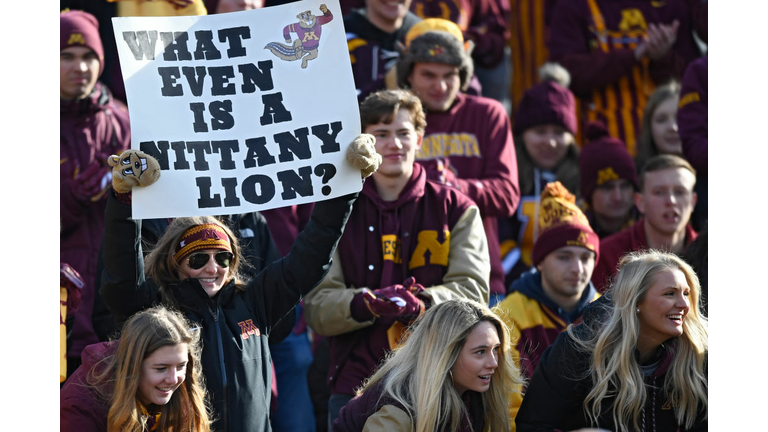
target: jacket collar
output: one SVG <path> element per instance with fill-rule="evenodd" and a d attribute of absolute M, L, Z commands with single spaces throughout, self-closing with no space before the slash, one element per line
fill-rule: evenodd
<path fill-rule="evenodd" d="M 657 351 L 652 362 L 658 362 L 658 367 L 647 377 L 652 378 L 658 378 L 664 375 L 670 368 L 677 352 L 677 339 L 672 338 L 660 346 Z M 635 353 L 637 359 L 639 354 L 636 350 Z"/>
<path fill-rule="evenodd" d="M 171 287 L 172 293 L 179 303 L 199 314 L 208 310 L 212 310 L 219 304 L 226 304 L 231 300 L 235 293 L 235 280 L 233 279 L 223 286 L 219 292 L 213 297 L 209 297 L 207 293 L 202 286 L 197 278 L 188 278 Z"/>
<path fill-rule="evenodd" d="M 111 100 L 111 95 L 107 87 L 102 83 L 97 81 L 90 95 L 86 98 L 75 100 L 66 100 L 60 99 L 60 115 L 78 116 L 97 112 L 105 109 Z"/>
<path fill-rule="evenodd" d="M 426 172 L 419 163 L 414 162 L 413 172 L 409 180 L 401 192 L 397 200 L 393 201 L 383 201 L 377 191 L 374 177 L 372 176 L 366 180 L 362 191 L 363 195 L 372 201 L 380 211 L 390 210 L 400 207 L 406 203 L 414 200 L 424 195 L 426 182 Z"/>
<path fill-rule="evenodd" d="M 536 268 L 533 268 L 525 273 L 516 281 L 511 285 L 511 292 L 517 291 L 530 298 L 537 301 L 555 313 L 567 323 L 575 322 L 581 317 L 585 310 L 595 298 L 597 291 L 591 281 L 586 286 L 575 308 L 569 313 L 563 310 L 544 293 L 542 285 L 541 274 Z"/>
<path fill-rule="evenodd" d="M 630 228 L 631 232 L 632 250 L 640 250 L 648 248 L 648 241 L 645 233 L 644 224 L 644 218 L 641 218 Z M 684 244 L 686 248 L 697 238 L 698 235 L 689 222 L 685 228 L 685 239 Z"/>
<path fill-rule="evenodd" d="M 464 104 L 467 97 L 467 95 L 460 91 L 457 94 L 455 99 L 448 110 L 444 111 L 432 111 L 426 110 L 428 118 L 438 116 L 454 117 Z M 428 120 L 428 125 L 430 123 Z"/>

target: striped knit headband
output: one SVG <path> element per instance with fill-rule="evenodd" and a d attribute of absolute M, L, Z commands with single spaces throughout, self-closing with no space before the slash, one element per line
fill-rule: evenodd
<path fill-rule="evenodd" d="M 209 223 L 194 226 L 187 230 L 182 236 L 175 249 L 174 259 L 178 264 L 187 256 L 196 251 L 207 249 L 220 249 L 232 252 L 231 244 L 228 236 L 224 229 L 217 224 Z"/>

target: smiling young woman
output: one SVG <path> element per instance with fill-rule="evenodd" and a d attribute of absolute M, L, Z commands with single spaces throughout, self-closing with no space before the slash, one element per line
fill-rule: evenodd
<path fill-rule="evenodd" d="M 678 134 L 677 111 L 680 94 L 680 83 L 673 81 L 668 84 L 658 87 L 650 97 L 645 107 L 642 122 L 642 128 L 637 140 L 637 154 L 635 161 L 637 169 L 641 169 L 647 160 L 659 154 L 670 154 L 682 156 L 682 142 Z"/>
<path fill-rule="evenodd" d="M 621 260 L 618 272 L 607 294 L 584 314 L 583 323 L 564 332 L 543 355 L 531 381 L 516 419 L 517 431 L 538 430 L 572 430 L 584 427 L 598 427 L 618 431 L 640 430 L 645 431 L 706 431 L 708 409 L 707 388 L 708 320 L 700 311 L 700 285 L 696 275 L 689 265 L 674 254 L 650 250 L 630 253 Z"/>
<path fill-rule="evenodd" d="M 203 217 L 177 218 L 169 226 L 166 232 L 160 239 L 157 245 L 145 259 L 147 277 L 160 282 L 160 289 L 167 303 L 174 304 L 178 301 L 170 287 L 178 284 L 185 280 L 193 280 L 198 282 L 209 297 L 214 297 L 223 288 L 231 283 L 243 290 L 243 276 L 239 273 L 242 255 L 238 239 L 227 225 L 213 217 L 205 216 Z"/>
<path fill-rule="evenodd" d="M 119 340 L 90 345 L 83 351 L 83 363 L 61 389 L 60 431 L 97 432 L 115 431 L 134 432 L 150 431 L 205 432 L 210 431 L 210 408 L 207 404 L 201 369 L 199 331 L 179 313 L 159 306 L 139 312 L 127 321 Z"/>
<path fill-rule="evenodd" d="M 343 408 L 332 429 L 340 432 L 407 430 L 419 432 L 444 431 L 501 431 L 510 429 L 507 411 L 507 399 L 514 386 L 520 386 L 522 380 L 510 354 L 511 345 L 507 325 L 485 305 L 466 299 L 452 299 L 432 307 L 411 327 L 411 333 L 400 347 L 392 351 L 377 372 L 367 380 L 356 397 Z"/>

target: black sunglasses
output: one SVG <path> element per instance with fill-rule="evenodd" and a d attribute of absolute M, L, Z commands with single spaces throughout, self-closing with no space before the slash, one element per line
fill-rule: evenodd
<path fill-rule="evenodd" d="M 188 264 L 191 269 L 197 270 L 203 268 L 208 262 L 210 257 L 210 253 L 192 253 L 188 259 Z M 234 257 L 234 256 L 231 252 L 224 251 L 215 253 L 214 257 L 215 261 L 220 267 L 225 268 L 229 267 Z"/>

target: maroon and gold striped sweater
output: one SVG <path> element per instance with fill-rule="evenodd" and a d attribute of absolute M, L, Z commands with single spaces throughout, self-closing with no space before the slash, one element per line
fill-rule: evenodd
<path fill-rule="evenodd" d="M 700 55 L 692 35 L 690 13 L 684 0 L 570 0 L 557 2 L 553 10 L 548 45 L 551 60 L 562 64 L 571 74 L 570 88 L 579 99 L 579 110 L 582 126 L 588 121 L 601 120 L 606 123 L 611 135 L 625 142 L 631 155 L 636 156 L 636 138 L 639 134 L 643 110 L 649 97 L 657 86 L 672 78 L 680 79 L 687 65 Z M 646 58 L 639 60 L 635 59 L 634 49 L 647 37 L 647 29 L 650 24 L 671 24 L 675 19 L 679 22 L 676 41 L 667 56 L 657 61 L 650 61 Z"/>

